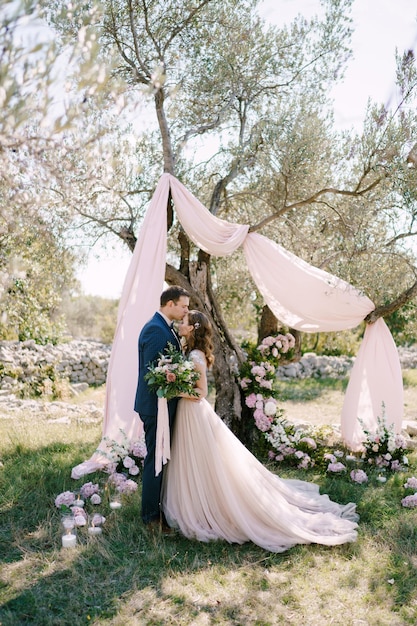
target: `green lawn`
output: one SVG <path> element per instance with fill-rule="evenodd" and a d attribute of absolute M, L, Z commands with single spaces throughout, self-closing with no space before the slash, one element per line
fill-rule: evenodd
<path fill-rule="evenodd" d="M 413 475 L 413 465 L 408 472 L 390 476 L 384 485 L 373 478 L 365 485 L 354 484 L 346 477 L 329 477 L 309 471 L 280 471 L 281 476 L 293 476 L 317 482 L 326 493 L 339 502 L 356 501 L 361 518 L 358 541 L 354 544 L 331 548 L 315 545 L 297 547 L 283 554 L 271 554 L 251 544 L 240 546 L 220 542 L 205 544 L 189 541 L 179 537 L 149 537 L 140 520 L 140 494 L 133 496 L 120 511 L 112 511 L 104 504 L 99 511 L 108 518 L 100 538 L 90 538 L 82 529 L 76 549 L 61 550 L 60 516 L 54 505 L 54 498 L 59 492 L 79 486 L 86 480 L 74 481 L 70 478 L 71 468 L 91 455 L 100 438 L 100 424 L 73 418 L 70 424 L 49 421 L 47 413 L 34 416 L 26 413 L 0 416 L 0 622 L 4 626 L 25 624 L 58 626 L 94 624 L 107 625 L 259 625 L 319 625 L 323 624 L 391 626 L 417 623 L 417 509 L 405 509 L 401 505 L 406 477 Z M 410 455 L 411 462 L 415 464 L 415 455 Z"/>

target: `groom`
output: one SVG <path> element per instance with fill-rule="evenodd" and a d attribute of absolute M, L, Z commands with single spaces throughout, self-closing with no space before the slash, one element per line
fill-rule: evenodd
<path fill-rule="evenodd" d="M 140 334 L 138 343 L 139 361 L 139 372 L 134 409 L 139 415 L 143 423 L 147 452 L 144 462 L 142 492 L 142 521 L 150 527 L 164 528 L 160 507 L 160 497 L 162 481 L 162 472 L 155 477 L 155 458 L 157 415 L 157 394 L 150 389 L 144 377 L 148 370 L 149 365 L 154 365 L 160 354 L 164 352 L 170 342 L 181 351 L 179 339 L 172 327 L 173 320 L 182 320 L 189 310 L 189 294 L 180 286 L 171 286 L 162 293 L 160 299 L 160 308 L 144 326 Z M 168 402 L 168 408 L 170 427 L 170 432 L 172 433 L 178 399 L 174 398 Z"/>

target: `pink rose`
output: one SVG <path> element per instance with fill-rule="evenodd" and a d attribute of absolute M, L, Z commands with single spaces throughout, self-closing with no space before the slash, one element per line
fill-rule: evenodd
<path fill-rule="evenodd" d="M 166 374 L 166 378 L 167 382 L 171 383 L 176 381 L 176 375 L 172 372 L 167 372 Z"/>

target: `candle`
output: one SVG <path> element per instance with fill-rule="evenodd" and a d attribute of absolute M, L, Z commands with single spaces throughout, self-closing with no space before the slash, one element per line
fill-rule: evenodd
<path fill-rule="evenodd" d="M 88 534 L 92 536 L 96 536 L 101 534 L 102 532 L 102 531 L 101 527 L 92 525 L 92 526 L 88 528 Z"/>
<path fill-rule="evenodd" d="M 67 548 L 71 548 L 76 546 L 76 535 L 75 535 L 71 533 L 67 533 L 62 536 L 62 547 Z"/>
<path fill-rule="evenodd" d="M 68 531 L 74 528 L 75 524 L 74 519 L 74 517 L 69 515 L 68 516 L 64 516 L 62 520 L 62 524 L 65 530 Z"/>
<path fill-rule="evenodd" d="M 121 502 L 116 500 L 112 500 L 114 501 L 110 501 L 110 508 L 113 509 L 120 509 L 122 506 Z"/>
<path fill-rule="evenodd" d="M 82 508 L 84 507 L 84 500 L 83 500 L 79 498 L 74 501 L 73 506 L 76 506 Z"/>

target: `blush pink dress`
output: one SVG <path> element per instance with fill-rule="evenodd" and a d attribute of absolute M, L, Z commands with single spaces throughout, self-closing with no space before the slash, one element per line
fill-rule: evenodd
<path fill-rule="evenodd" d="M 331 546 L 355 541 L 357 534 L 357 516 L 354 503 L 339 505 L 320 493 L 317 485 L 299 480 L 282 479 L 265 468 L 232 433 L 205 399 L 198 402 L 181 399 L 178 404 L 170 461 L 164 471 L 162 495 L 162 506 L 169 525 L 178 529 L 187 538 L 206 542 L 219 539 L 238 544 L 250 541 L 271 552 L 282 552 L 298 544 L 316 543 Z M 198 350 L 190 353 L 192 359 L 205 364 L 204 354 Z"/>

